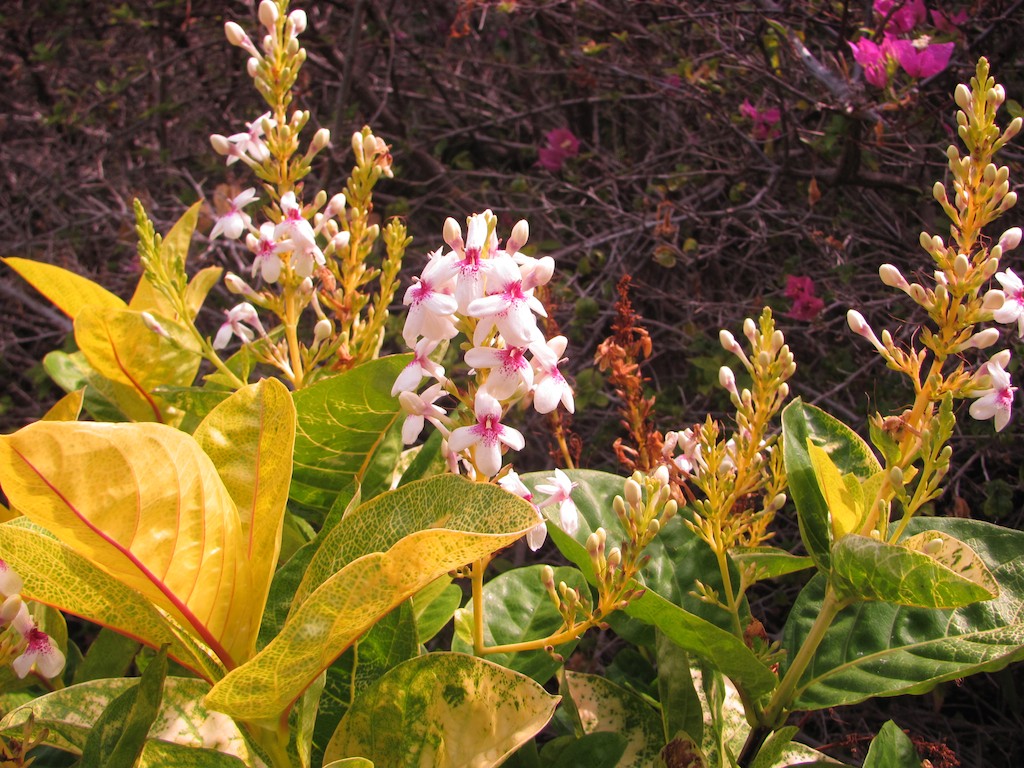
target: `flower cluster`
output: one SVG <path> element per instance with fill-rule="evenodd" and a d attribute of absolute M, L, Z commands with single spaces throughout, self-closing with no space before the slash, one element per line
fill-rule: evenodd
<path fill-rule="evenodd" d="M 566 160 L 578 156 L 580 147 L 579 139 L 567 128 L 559 128 L 548 132 L 545 137 L 545 146 L 538 150 L 538 165 L 554 174 L 561 170 Z"/>
<path fill-rule="evenodd" d="M 817 296 L 814 282 L 809 276 L 788 275 L 784 295 L 793 302 L 787 316 L 794 319 L 804 321 L 814 321 L 824 308 L 824 301 Z"/>
<path fill-rule="evenodd" d="M 849 43 L 855 60 L 864 70 L 864 76 L 868 83 L 880 88 L 887 86 L 897 67 L 901 68 L 911 77 L 917 79 L 930 77 L 942 71 L 948 65 L 954 46 L 953 42 L 933 42 L 928 34 L 908 39 L 899 35 L 909 35 L 923 23 L 927 21 L 928 15 L 923 0 L 910 0 L 906 2 L 895 2 L 891 0 L 875 0 L 874 11 L 884 25 L 884 36 L 880 44 L 866 36 L 862 37 L 855 43 Z M 966 20 L 966 16 L 957 15 L 948 16 L 939 12 L 932 12 L 932 18 L 935 29 L 949 33 Z"/>
<path fill-rule="evenodd" d="M 760 109 L 751 104 L 746 98 L 738 109 L 741 116 L 750 120 L 753 124 L 752 135 L 756 141 L 765 141 L 775 138 L 779 135 L 778 124 L 781 118 L 781 111 L 776 107 Z"/>
<path fill-rule="evenodd" d="M 56 646 L 48 635 L 39 628 L 21 597 L 22 580 L 4 560 L 0 559 L 0 658 L 16 657 L 9 664 L 19 678 L 25 678 L 34 666 L 40 675 L 48 679 L 56 677 L 64 668 L 65 656 Z"/>
<path fill-rule="evenodd" d="M 550 281 L 555 264 L 550 257 L 534 258 L 521 252 L 530 234 L 527 221 L 518 222 L 503 245 L 495 233 L 496 218 L 489 210 L 468 217 L 465 240 L 459 223 L 450 217 L 444 224 L 444 238 L 450 250 L 439 249 L 430 254 L 426 266 L 405 293 L 404 302 L 408 309 L 403 336 L 414 357 L 395 381 L 391 394 L 397 396 L 406 415 L 402 436 L 406 444 L 414 443 L 428 421 L 444 435 L 444 453 L 453 472 L 463 469 L 471 476 L 483 479 L 494 477 L 502 470 L 502 454 L 509 449 L 522 450 L 526 440 L 520 431 L 501 422 L 506 412 L 518 402 L 530 398 L 536 411 L 546 415 L 561 405 L 570 413 L 574 411 L 574 392 L 560 369 L 567 344 L 564 335 L 546 339 L 537 321 L 547 315 L 534 290 Z M 464 361 L 469 370 L 468 382 L 463 388 L 450 378 L 438 360 L 455 337 L 462 333 L 466 338 Z M 450 412 L 437 403 L 444 398 L 454 399 L 456 405 Z M 421 391 L 424 378 L 432 382 Z"/>

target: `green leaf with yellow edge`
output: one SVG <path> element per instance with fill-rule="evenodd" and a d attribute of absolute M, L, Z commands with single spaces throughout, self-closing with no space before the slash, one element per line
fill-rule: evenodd
<path fill-rule="evenodd" d="M 374 763 L 366 758 L 358 757 L 348 758 L 329 762 L 331 763 L 324 764 L 323 768 L 374 768 Z"/>
<path fill-rule="evenodd" d="M 389 430 L 402 415 L 398 400 L 390 395 L 391 384 L 412 358 L 408 355 L 398 355 L 368 362 L 342 374 L 318 381 L 293 393 L 298 420 L 294 457 L 295 465 L 290 498 L 324 516 L 331 508 L 338 493 L 354 479 L 362 483 L 378 452 L 384 447 Z M 368 498 L 387 488 L 390 484 L 364 485 L 364 496 Z"/>
<path fill-rule="evenodd" d="M 816 445 L 808 437 L 807 448 L 818 485 L 828 507 L 829 517 L 834 540 L 858 530 L 866 515 L 866 503 L 859 480 L 852 474 L 842 474 L 831 460 L 827 452 Z"/>
<path fill-rule="evenodd" d="M 729 552 L 731 559 L 736 562 L 741 571 L 748 571 L 755 582 L 794 573 L 814 566 L 813 559 L 808 556 L 799 556 L 779 548 L 768 546 L 758 546 L 756 547 L 737 547 Z"/>
<path fill-rule="evenodd" d="M 157 609 L 137 591 L 123 584 L 56 539 L 52 534 L 23 518 L 0 526 L 0 547 L 5 559 L 21 576 L 24 582 L 24 596 L 47 604 L 114 630 L 157 649 L 165 643 L 170 644 L 169 653 L 177 662 L 210 680 L 219 679 L 225 671 L 210 655 L 208 651 Z"/>
<path fill-rule="evenodd" d="M 660 715 L 650 704 L 639 696 L 601 676 L 565 671 L 565 692 L 572 698 L 580 718 L 584 733 L 610 732 L 620 734 L 627 739 L 626 749 L 618 764 L 622 768 L 644 768 L 658 764 L 659 754 L 665 743 Z"/>
<path fill-rule="evenodd" d="M 26 722 L 32 717 L 38 735 L 44 727 L 47 731 L 42 743 L 73 753 L 81 753 L 90 732 L 103 711 L 119 696 L 139 685 L 139 678 L 112 678 L 81 683 L 46 694 L 12 710 L 0 722 L 0 732 L 21 732 Z M 222 713 L 208 710 L 202 704 L 202 697 L 209 689 L 209 684 L 199 679 L 169 677 L 164 681 L 163 693 L 157 714 L 148 731 L 148 739 L 195 750 L 209 750 L 252 766 L 253 755 L 237 725 Z M 210 764 L 198 762 L 197 767 Z"/>
<path fill-rule="evenodd" d="M 828 506 L 820 489 L 808 449 L 808 441 L 825 451 L 841 475 L 851 474 L 863 481 L 875 475 L 882 469 L 870 448 L 854 431 L 840 421 L 821 409 L 803 402 L 798 398 L 785 407 L 782 417 L 784 458 L 790 494 L 797 509 L 799 526 L 804 546 L 820 570 L 827 571 L 832 537 Z"/>
<path fill-rule="evenodd" d="M 212 266 L 203 269 L 196 273 L 189 282 L 185 294 L 186 305 L 190 314 L 190 319 L 194 319 L 202 307 L 209 293 L 219 282 L 224 270 L 220 267 Z"/>
<path fill-rule="evenodd" d="M 98 374 L 89 363 L 81 351 L 70 353 L 54 350 L 43 356 L 43 367 L 52 380 L 68 393 L 84 389 L 83 407 L 95 421 L 117 422 L 129 420 L 144 421 L 152 417 L 152 409 L 147 402 L 138 397 L 134 388 L 114 382 Z"/>
<path fill-rule="evenodd" d="M 38 422 L 0 439 L 0 483 L 12 504 L 33 521 L 53 532 L 61 541 L 169 613 L 230 666 L 246 658 L 261 619 L 252 613 L 253 590 L 245 541 L 235 504 L 211 461 L 191 436 L 159 423 L 115 424 L 73 422 Z"/>
<path fill-rule="evenodd" d="M 363 518 L 358 509 L 350 516 L 377 521 L 375 526 L 360 528 L 364 535 L 335 539 L 350 542 L 346 551 L 332 552 L 326 541 L 312 561 L 298 593 L 308 596 L 293 610 L 281 632 L 259 654 L 218 683 L 207 698 L 207 705 L 243 720 L 276 723 L 306 687 L 381 616 L 447 572 L 504 548 L 523 536 L 536 522 L 536 513 L 532 505 L 498 487 L 449 475 L 425 479 L 379 496 L 359 509 L 373 505 L 374 513 Z M 367 543 L 379 541 L 377 529 L 416 515 L 421 506 L 427 507 L 421 517 L 434 523 L 403 537 L 385 552 L 371 550 Z M 338 571 L 329 575 L 325 564 L 342 565 Z"/>
<path fill-rule="evenodd" d="M 127 308 L 124 301 L 98 284 L 75 273 L 53 265 L 17 257 L 7 257 L 2 260 L 70 318 L 75 319 L 83 308 L 92 306 L 105 309 L 117 310 Z"/>
<path fill-rule="evenodd" d="M 192 434 L 199 446 L 212 461 L 237 510 L 245 553 L 251 575 L 251 594 L 239 596 L 249 604 L 250 615 L 259 619 L 262 615 L 277 564 L 292 467 L 292 452 L 295 434 L 295 412 L 290 392 L 279 380 L 271 378 L 242 388 L 213 408 Z M 251 636 L 252 644 L 241 658 L 248 658 L 255 649 L 256 631 Z"/>
<path fill-rule="evenodd" d="M 170 338 L 166 338 L 150 329 L 139 312 L 85 307 L 76 318 L 74 326 L 76 342 L 92 367 L 104 377 L 132 388 L 140 402 L 146 404 L 152 412 L 149 420 L 164 421 L 165 417 L 161 407 L 162 401 L 151 392 L 160 385 L 187 385 L 192 383 L 198 371 L 200 358 L 197 342 L 185 329 L 167 318 L 155 317 Z"/>
<path fill-rule="evenodd" d="M 998 585 L 980 557 L 967 545 L 953 537 L 932 531 L 926 531 L 893 544 L 858 535 L 847 535 L 833 544 L 831 582 L 839 598 L 883 601 L 900 605 L 930 608 L 955 608 L 996 597 L 1000 591 Z"/>
<path fill-rule="evenodd" d="M 53 405 L 41 419 L 43 421 L 77 421 L 81 413 L 84 400 L 85 390 L 82 388 L 66 395 Z"/>
<path fill-rule="evenodd" d="M 365 692 L 346 713 L 325 752 L 325 762 L 351 757 L 364 757 L 381 766 L 428 765 L 437 768 L 488 768 L 499 765 L 520 746 L 542 729 L 549 722 L 559 698 L 551 695 L 530 678 L 481 659 L 456 653 L 433 653 L 413 659 L 393 669 Z"/>

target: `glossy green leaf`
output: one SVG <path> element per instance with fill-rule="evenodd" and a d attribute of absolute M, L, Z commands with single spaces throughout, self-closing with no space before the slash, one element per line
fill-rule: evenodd
<path fill-rule="evenodd" d="M 611 732 L 626 737 L 627 746 L 618 764 L 622 768 L 646 768 L 657 763 L 659 754 L 665 743 L 660 717 L 651 705 L 635 694 L 600 676 L 567 671 L 565 675 L 566 693 L 572 697 L 581 721 L 584 733 Z"/>
<path fill-rule="evenodd" d="M 0 732 L 20 732 L 29 718 L 33 718 L 37 734 L 44 727 L 47 732 L 43 743 L 68 751 L 80 753 L 84 747 L 91 731 L 101 714 L 116 698 L 139 684 L 139 678 L 117 678 L 91 681 L 59 690 L 34 699 L 8 713 L 0 722 Z M 232 720 L 221 713 L 209 711 L 200 702 L 209 685 L 199 679 L 170 677 L 165 680 L 159 710 L 147 733 L 149 738 L 177 744 L 184 747 L 216 749 L 250 764 L 251 754 L 244 737 Z"/>
<path fill-rule="evenodd" d="M 60 542 L 49 532 L 23 518 L 0 526 L 0 547 L 5 559 L 21 576 L 24 582 L 23 594 L 28 598 L 49 604 L 157 648 L 166 643 L 170 644 L 169 655 L 178 662 L 208 679 L 219 679 L 224 673 L 223 667 L 211 656 L 210 652 L 141 595 Z"/>
<path fill-rule="evenodd" d="M 1024 657 L 1024 558 L 1024 533 L 973 520 L 935 518 L 911 520 L 907 531 L 913 535 L 930 529 L 963 542 L 982 559 L 1001 590 L 998 598 L 954 609 L 934 609 L 899 606 L 880 602 L 859 603 L 843 610 L 832 624 L 798 686 L 795 706 L 800 709 L 818 709 L 855 703 L 876 696 L 925 693 L 939 683 L 981 672 L 994 672 Z M 791 659 L 818 615 L 824 591 L 824 578 L 819 575 L 806 586 L 794 605 L 784 631 L 783 644 Z"/>
<path fill-rule="evenodd" d="M 563 621 L 541 582 L 542 564 L 508 570 L 484 584 L 484 646 L 504 645 L 546 638 L 563 628 Z M 527 652 L 487 654 L 486 659 L 526 675 L 543 684 L 557 671 L 561 664 L 545 651 L 541 649 Z M 555 569 L 554 581 L 556 585 L 562 582 L 588 596 L 590 590 L 583 575 L 576 568 L 560 567 Z M 472 653 L 472 640 L 457 634 L 452 643 L 452 651 Z M 576 647 L 578 641 L 555 646 L 554 652 L 567 659 Z M 472 621 L 471 605 L 466 608 L 466 622 Z"/>
<path fill-rule="evenodd" d="M 413 659 L 393 669 L 360 697 L 342 720 L 326 751 L 325 761 L 357 756 L 367 757 L 379 766 L 428 765 L 437 768 L 486 768 L 497 765 L 547 724 L 558 701 L 533 680 L 482 659 L 455 653 L 434 653 Z"/>
<path fill-rule="evenodd" d="M 849 535 L 842 537 L 833 545 L 831 582 L 839 597 L 845 599 L 879 600 L 900 605 L 930 608 L 955 608 L 995 597 L 999 592 L 998 586 L 979 556 L 965 544 L 952 537 L 926 532 L 901 541 L 894 545 L 865 536 Z"/>
<path fill-rule="evenodd" d="M 741 640 L 718 625 L 725 622 L 725 611 L 705 605 L 689 594 L 697 578 L 711 585 L 716 583 L 718 568 L 707 546 L 686 530 L 680 519 L 673 519 L 647 550 L 653 554 L 649 565 L 641 574 L 646 583 L 647 590 L 625 610 L 627 615 L 658 628 L 683 649 L 709 661 L 729 676 L 742 682 L 754 695 L 770 691 L 777 681 L 773 672 L 757 658 Z M 561 552 L 582 571 L 589 582 L 593 584 L 593 569 L 585 547 L 586 538 L 598 527 L 606 528 L 610 547 L 623 536 L 612 507 L 613 496 L 622 493 L 623 478 L 606 473 L 574 469 L 566 473 L 578 486 L 571 494 L 581 513 L 579 530 L 571 537 L 553 524 L 548 524 L 549 533 Z M 546 473 L 532 473 L 523 477 L 526 484 L 535 484 L 547 477 Z M 663 597 L 659 591 L 665 591 L 670 597 Z"/>
<path fill-rule="evenodd" d="M 0 483 L 11 501 L 26 517 L 53 532 L 61 541 L 128 586 L 136 590 L 190 629 L 224 661 L 245 659 L 258 629 L 259 614 L 253 612 L 254 598 L 246 547 L 236 507 L 211 461 L 191 436 L 162 424 L 110 424 L 75 422 L 37 422 L 0 439 Z"/>
<path fill-rule="evenodd" d="M 75 670 L 74 683 L 80 683 L 93 680 L 126 676 L 141 646 L 137 640 L 121 634 L 105 626 L 90 644 L 88 652 Z"/>
<path fill-rule="evenodd" d="M 342 654 L 327 671 L 325 688 L 319 700 L 319 710 L 313 735 L 313 765 L 319 765 L 329 742 L 342 718 L 355 698 L 396 666 L 419 655 L 414 614 L 411 601 L 407 600 L 380 620 L 356 643 Z"/>
<path fill-rule="evenodd" d="M 195 378 L 201 359 L 196 341 L 187 331 L 172 320 L 161 317 L 155 317 L 170 338 L 165 338 L 148 327 L 140 312 L 96 307 L 84 307 L 75 318 L 75 340 L 92 367 L 101 375 L 117 383 L 132 388 L 140 405 L 146 405 L 152 412 L 149 420 L 165 421 L 161 400 L 151 393 L 159 385 L 190 385 Z"/>
<path fill-rule="evenodd" d="M 314 556 L 298 593 L 307 596 L 292 613 L 280 634 L 249 662 L 228 674 L 210 693 L 208 705 L 244 720 L 276 721 L 306 687 L 381 616 L 448 571 L 492 553 L 520 539 L 537 521 L 532 505 L 494 485 L 470 482 L 455 475 L 432 477 L 382 495 L 359 507 L 332 532 L 332 536 L 354 519 L 355 528 L 346 528 L 337 540 L 348 543 L 339 551 L 326 544 Z M 371 550 L 374 543 L 393 535 L 380 529 L 382 525 L 399 525 L 411 515 L 434 521 L 430 526 L 405 536 L 384 552 Z M 341 566 L 333 575 L 330 568 Z M 367 520 L 377 523 L 366 527 Z"/>
<path fill-rule="evenodd" d="M 138 684 L 128 688 L 113 699 L 91 728 L 83 749 L 81 762 L 82 768 L 133 768 L 143 750 L 148 733 L 158 714 L 167 670 L 167 650 L 163 647 L 143 672 Z"/>
<path fill-rule="evenodd" d="M 319 381 L 293 394 L 298 419 L 294 456 L 295 465 L 291 494 L 293 500 L 323 515 L 330 509 L 340 490 L 354 480 L 361 481 L 385 442 L 388 432 L 401 416 L 398 400 L 390 396 L 390 384 L 410 359 L 408 354 L 371 361 L 339 375 Z M 364 487 L 364 496 L 368 498 L 384 488 Z"/>
<path fill-rule="evenodd" d="M 688 654 L 659 631 L 656 635 L 655 649 L 658 669 L 657 681 L 663 731 L 666 744 L 677 736 L 681 732 L 687 735 L 694 743 L 700 744 L 703 737 L 703 710 L 692 679 Z"/>
<path fill-rule="evenodd" d="M 453 584 L 450 576 L 444 576 L 431 584 L 412 598 L 412 602 L 415 618 L 417 638 L 420 643 L 426 643 L 436 635 L 450 621 L 462 602 L 463 592 L 459 585 Z"/>
<path fill-rule="evenodd" d="M 911 740 L 893 721 L 889 720 L 885 723 L 872 741 L 865 759 L 863 768 L 921 768 L 922 763 Z"/>
<path fill-rule="evenodd" d="M 153 739 L 146 741 L 143 752 L 134 768 L 245 768 L 246 764 L 239 758 L 213 749 L 188 746 Z"/>
<path fill-rule="evenodd" d="M 125 309 L 126 305 L 124 301 L 98 284 L 75 273 L 53 265 L 17 257 L 7 257 L 2 260 L 69 317 L 74 320 L 83 308 L 91 306 L 113 310 Z"/>
<path fill-rule="evenodd" d="M 810 568 L 814 566 L 814 560 L 808 556 L 799 556 L 778 548 L 769 546 L 735 548 L 729 552 L 730 557 L 734 560 L 741 571 L 750 568 L 755 582 L 778 577 Z"/>
<path fill-rule="evenodd" d="M 278 379 L 266 379 L 240 389 L 213 409 L 196 429 L 193 437 L 213 463 L 236 508 L 251 578 L 252 595 L 247 596 L 253 617 L 261 618 L 277 563 L 292 468 L 292 451 L 295 435 L 295 413 L 290 392 Z M 254 650 L 256 631 L 251 634 L 252 644 L 241 658 L 247 658 Z"/>
<path fill-rule="evenodd" d="M 545 768 L 576 768 L 583 766 L 590 768 L 618 768 L 628 745 L 626 737 L 617 733 L 602 731 L 583 735 L 581 738 L 565 737 L 556 738 L 544 745 L 541 755 Z"/>
<path fill-rule="evenodd" d="M 821 409 L 796 399 L 784 409 L 782 419 L 784 456 L 790 494 L 797 508 L 800 531 L 806 549 L 821 570 L 827 571 L 829 566 L 829 551 L 832 539 L 828 507 L 817 482 L 814 468 L 808 449 L 808 441 L 823 449 L 841 474 L 851 474 L 863 481 L 874 475 L 882 469 L 867 444 L 847 426 Z"/>

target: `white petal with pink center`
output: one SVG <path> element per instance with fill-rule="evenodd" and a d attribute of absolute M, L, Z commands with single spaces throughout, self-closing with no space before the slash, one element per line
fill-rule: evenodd
<path fill-rule="evenodd" d="M 574 413 L 574 394 L 572 388 L 559 370 L 559 364 L 566 359 L 562 357 L 567 346 L 567 339 L 563 336 L 557 336 L 545 342 L 536 342 L 530 345 L 530 350 L 533 354 L 533 364 L 536 370 L 534 382 L 534 408 L 541 414 L 551 413 L 561 403 L 569 413 Z"/>
<path fill-rule="evenodd" d="M 579 511 L 571 497 L 572 490 L 579 484 L 574 482 L 560 469 L 556 468 L 554 476 L 545 484 L 537 484 L 536 489 L 538 493 L 550 494 L 548 498 L 538 504 L 539 509 L 554 504 L 559 504 L 559 526 L 569 535 L 575 534 L 579 527 Z"/>
<path fill-rule="evenodd" d="M 403 391 L 398 394 L 399 401 L 403 410 L 407 415 L 402 430 L 403 443 L 407 445 L 414 443 L 421 433 L 426 421 L 430 422 L 444 433 L 446 429 L 441 421 L 446 415 L 445 410 L 439 406 L 435 405 L 436 400 L 444 396 L 446 392 L 441 384 L 437 383 L 427 388 L 424 392 L 419 394 L 409 391 Z"/>
<path fill-rule="evenodd" d="M 977 399 L 970 405 L 969 412 L 972 417 L 979 420 L 993 419 L 996 431 L 1000 431 L 1009 423 L 1015 392 L 1018 388 L 1011 385 L 1010 375 L 1003 368 L 1002 361 L 992 359 L 978 372 L 988 376 L 991 386 L 987 389 L 981 391 L 976 394 Z"/>
<path fill-rule="evenodd" d="M 519 431 L 500 423 L 502 412 L 501 404 L 491 395 L 481 390 L 477 392 L 474 405 L 474 411 L 477 423 L 470 426 L 459 427 L 453 431 L 448 440 L 449 448 L 456 453 L 463 453 L 469 451 L 475 466 L 480 472 L 489 477 L 497 474 L 501 467 L 502 445 L 520 451 L 525 445 L 525 439 Z"/>
<path fill-rule="evenodd" d="M 510 398 L 522 387 L 527 390 L 534 384 L 533 368 L 525 358 L 526 348 L 513 346 L 508 348 L 475 347 L 466 352 L 465 357 L 466 363 L 476 369 L 487 369 L 489 373 L 483 388 L 494 397 L 499 400 Z"/>

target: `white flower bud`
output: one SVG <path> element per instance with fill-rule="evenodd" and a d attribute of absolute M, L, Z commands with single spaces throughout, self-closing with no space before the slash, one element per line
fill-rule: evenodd
<path fill-rule="evenodd" d="M 743 334 L 752 344 L 756 344 L 757 330 L 755 322 L 750 318 L 745 318 L 743 326 Z"/>
<path fill-rule="evenodd" d="M 721 329 L 719 335 L 719 339 L 722 346 L 726 351 L 737 353 L 737 351 L 743 351 L 733 335 L 729 330 Z"/>
<path fill-rule="evenodd" d="M 626 480 L 624 484 L 624 494 L 626 502 L 633 507 L 639 507 L 642 503 L 642 490 L 640 484 L 631 477 Z"/>
<path fill-rule="evenodd" d="M 144 323 L 149 330 L 164 338 L 169 338 L 169 335 L 156 318 L 151 314 L 145 311 L 141 313 L 141 317 Z"/>
<path fill-rule="evenodd" d="M 269 31 L 273 32 L 277 21 L 279 17 L 279 13 L 277 3 L 272 0 L 262 0 L 259 6 L 258 15 L 260 21 Z"/>
<path fill-rule="evenodd" d="M 998 243 L 1004 253 L 1014 249 L 1020 244 L 1022 236 L 1022 229 L 1019 227 L 1013 227 L 1002 234 Z"/>
<path fill-rule="evenodd" d="M 1000 331 L 996 328 L 987 328 L 973 335 L 966 341 L 959 346 L 958 351 L 961 351 L 972 348 L 983 349 L 990 347 L 998 341 L 1000 336 Z"/>
<path fill-rule="evenodd" d="M 347 231 L 340 231 L 332 240 L 333 244 L 336 251 L 340 251 L 348 247 L 350 242 L 350 233 Z"/>
<path fill-rule="evenodd" d="M 994 311 L 999 309 L 1004 305 L 1005 297 L 1003 291 L 996 289 L 990 289 L 985 293 L 982 308 L 989 311 Z"/>
<path fill-rule="evenodd" d="M 247 61 L 246 69 L 247 73 L 251 78 L 255 79 L 258 74 L 259 64 L 259 60 L 254 57 L 250 57 Z"/>
<path fill-rule="evenodd" d="M 331 218 L 345 211 L 347 200 L 344 193 L 337 193 L 330 199 L 324 212 L 324 214 L 327 218 Z"/>
<path fill-rule="evenodd" d="M 658 487 L 664 487 L 668 485 L 670 477 L 668 467 L 662 464 L 657 467 L 652 476 L 660 486 Z"/>
<path fill-rule="evenodd" d="M 224 27 L 226 38 L 231 45 L 246 48 L 251 47 L 252 44 L 242 27 L 234 21 L 227 21 Z"/>
<path fill-rule="evenodd" d="M 292 24 L 295 36 L 301 34 L 307 29 L 307 17 L 305 11 L 301 10 L 294 10 L 288 14 L 288 20 Z"/>
<path fill-rule="evenodd" d="M 970 267 L 970 263 L 966 255 L 962 253 L 958 253 L 953 262 L 953 271 L 959 278 L 963 278 L 967 273 Z"/>
<path fill-rule="evenodd" d="M 1005 90 L 1002 85 L 998 84 L 988 91 L 988 100 L 997 107 L 1001 105 L 1005 100 Z"/>
<path fill-rule="evenodd" d="M 879 269 L 879 275 L 882 281 L 885 285 L 907 291 L 910 286 L 898 268 L 891 264 L 885 263 Z"/>
<path fill-rule="evenodd" d="M 513 254 L 519 251 L 526 243 L 529 237 L 529 223 L 525 220 L 520 220 L 513 228 L 509 239 L 506 245 L 506 250 L 509 254 Z"/>
<path fill-rule="evenodd" d="M 957 85 L 955 92 L 955 102 L 960 108 L 966 112 L 972 111 L 973 105 L 973 100 L 970 90 L 967 85 L 962 83 Z"/>
<path fill-rule="evenodd" d="M 314 344 L 320 344 L 329 337 L 333 331 L 333 328 L 330 320 L 326 318 L 323 318 L 316 323 L 314 327 Z"/>
<path fill-rule="evenodd" d="M 722 366 L 719 371 L 719 382 L 721 386 L 729 392 L 734 395 L 738 394 L 734 373 L 728 366 Z"/>
<path fill-rule="evenodd" d="M 224 156 L 229 155 L 232 149 L 232 144 L 225 136 L 217 134 L 210 135 L 210 140 L 212 147 L 217 154 Z"/>
<path fill-rule="evenodd" d="M 313 283 L 311 277 L 305 277 L 299 285 L 299 293 L 302 295 L 307 296 L 311 295 L 314 289 Z"/>
<path fill-rule="evenodd" d="M 321 128 L 315 133 L 311 143 L 311 152 L 315 153 L 319 152 L 327 146 L 330 142 L 330 131 L 326 128 Z"/>
<path fill-rule="evenodd" d="M 1017 201 L 1017 193 L 1012 191 L 1006 194 L 999 207 L 999 212 L 1004 212 L 1015 206 Z"/>

